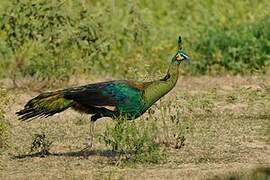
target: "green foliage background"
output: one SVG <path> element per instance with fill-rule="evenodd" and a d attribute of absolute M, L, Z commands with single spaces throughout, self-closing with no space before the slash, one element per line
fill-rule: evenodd
<path fill-rule="evenodd" d="M 197 1 L 193 0 L 163 1 L 149 0 L 145 1 L 117 0 L 83 0 L 79 1 L 71 0 L 15 0 L 11 1 L 3 0 L 0 3 L 1 18 L 0 25 L 0 78 L 10 77 L 14 78 L 30 76 L 42 80 L 48 79 L 65 80 L 74 75 L 89 74 L 110 75 L 126 78 L 132 78 L 141 73 L 145 75 L 164 71 L 169 60 L 175 52 L 178 35 L 182 35 L 184 43 L 184 50 L 191 56 L 192 60 L 190 66 L 182 66 L 182 73 L 195 75 L 206 74 L 222 74 L 226 73 L 237 74 L 264 73 L 269 69 L 270 59 L 270 5 L 268 0 L 253 0 L 227 1 L 211 0 Z"/>

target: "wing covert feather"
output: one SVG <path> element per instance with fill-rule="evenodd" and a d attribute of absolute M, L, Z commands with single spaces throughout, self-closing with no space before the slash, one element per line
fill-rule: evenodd
<path fill-rule="evenodd" d="M 64 98 L 69 99 L 71 99 L 84 106 L 116 106 L 121 103 L 125 101 L 129 100 L 130 94 L 134 93 L 143 93 L 143 88 L 137 88 L 143 86 L 138 86 L 138 82 L 134 87 L 131 82 L 127 81 L 110 81 L 108 82 L 104 82 L 82 86 L 74 88 L 71 88 L 64 90 Z"/>

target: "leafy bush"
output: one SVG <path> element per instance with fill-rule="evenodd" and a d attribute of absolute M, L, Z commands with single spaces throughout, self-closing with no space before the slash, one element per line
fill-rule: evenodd
<path fill-rule="evenodd" d="M 210 71 L 217 71 L 223 68 L 224 70 L 233 72 L 234 73 L 248 73 L 262 70 L 269 65 L 270 53 L 270 31 L 268 27 L 270 26 L 270 18 L 267 17 L 255 23 L 242 25 L 233 29 L 228 28 L 228 27 L 216 29 L 214 28 L 210 28 L 205 35 L 200 38 L 196 46 L 196 51 L 200 53 L 199 58 L 204 60 L 197 64 L 197 71 L 200 73 L 206 73 Z M 218 67 L 218 70 L 213 68 Z"/>
<path fill-rule="evenodd" d="M 42 79 L 51 78 L 60 78 L 64 79 L 69 77 L 79 66 L 79 72 L 82 73 L 92 66 L 94 62 L 89 60 L 99 58 L 106 54 L 108 48 L 104 41 L 102 34 L 102 26 L 93 20 L 96 18 L 92 16 L 89 11 L 86 11 L 80 3 L 75 4 L 76 10 L 72 12 L 66 12 L 67 4 L 59 0 L 55 1 L 48 1 L 44 0 L 38 1 L 25 0 L 23 1 L 14 1 L 11 6 L 7 9 L 2 18 L 1 28 L 4 33 L 5 45 L 11 57 L 9 64 L 14 64 L 15 68 L 13 73 L 20 73 L 24 76 L 28 75 L 37 77 Z M 9 55 L 3 52 L 6 58 Z"/>
<path fill-rule="evenodd" d="M 113 127 L 107 127 L 104 133 L 99 136 L 100 142 L 104 143 L 108 146 L 112 148 L 113 151 L 117 153 L 117 163 L 137 162 L 146 163 L 156 163 L 160 162 L 163 158 L 163 156 L 155 142 L 156 132 L 156 125 L 149 123 L 139 124 L 135 121 L 129 121 L 123 118 L 124 119 L 118 119 Z"/>

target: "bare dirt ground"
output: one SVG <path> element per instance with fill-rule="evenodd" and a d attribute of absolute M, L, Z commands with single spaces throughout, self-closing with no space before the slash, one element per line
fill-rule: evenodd
<path fill-rule="evenodd" d="M 38 119 L 28 123 L 18 121 L 15 112 L 22 108 L 27 101 L 39 93 L 28 90 L 31 88 L 8 90 L 13 100 L 7 108 L 6 117 L 10 127 L 11 133 L 8 147 L 1 156 L 1 179 L 222 179 L 236 173 L 246 173 L 258 167 L 270 167 L 270 76 L 239 77 L 241 76 L 211 77 L 181 77 L 176 87 L 152 108 L 155 112 L 153 116 L 162 118 L 161 114 L 165 107 L 174 104 L 173 112 L 180 112 L 179 119 L 189 125 L 190 131 L 185 134 L 185 144 L 181 149 L 165 148 L 166 160 L 158 164 L 135 164 L 127 166 L 117 166 L 109 162 L 114 156 L 110 149 L 96 140 L 94 150 L 87 153 L 81 151 L 84 147 L 85 139 L 89 130 L 88 117 L 70 110 L 47 119 Z M 31 145 L 34 135 L 43 131 L 53 143 L 48 156 L 42 157 L 30 152 Z M 106 126 L 112 125 L 112 120 L 105 118 L 96 123 L 96 133 L 102 133 Z M 138 122 L 146 120 L 147 114 L 137 120 Z M 71 84 L 79 84 L 72 80 Z"/>

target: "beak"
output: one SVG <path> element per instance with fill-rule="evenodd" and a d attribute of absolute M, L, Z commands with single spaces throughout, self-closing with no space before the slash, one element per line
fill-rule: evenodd
<path fill-rule="evenodd" d="M 184 60 L 187 64 L 190 64 L 190 57 L 188 56 L 186 56 Z"/>
<path fill-rule="evenodd" d="M 181 55 L 184 59 L 182 60 L 187 61 L 185 62 L 189 64 L 190 62 L 190 57 L 183 52 L 180 53 Z"/>

